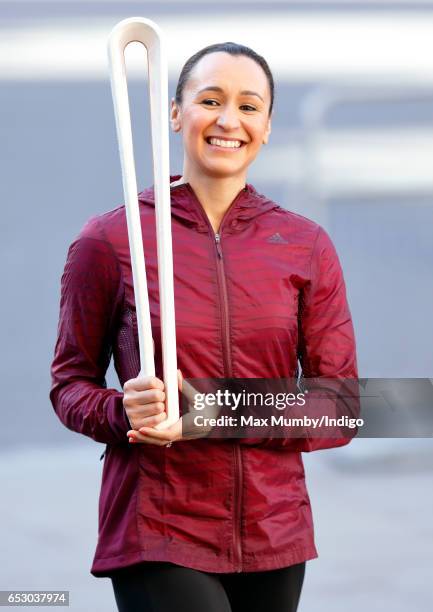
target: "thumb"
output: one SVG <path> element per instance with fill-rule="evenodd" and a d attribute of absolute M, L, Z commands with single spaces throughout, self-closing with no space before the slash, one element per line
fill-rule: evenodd
<path fill-rule="evenodd" d="M 182 391 L 183 376 L 181 370 L 179 369 L 177 370 L 178 384 L 179 390 Z"/>

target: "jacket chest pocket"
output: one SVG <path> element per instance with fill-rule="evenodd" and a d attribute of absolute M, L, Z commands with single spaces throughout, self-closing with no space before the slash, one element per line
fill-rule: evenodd
<path fill-rule="evenodd" d="M 286 279 L 276 277 L 275 271 L 273 275 L 259 283 L 233 285 L 229 291 L 232 296 L 231 305 L 230 330 L 234 367 L 238 377 L 280 377 L 291 376 L 297 365 L 299 289 Z"/>

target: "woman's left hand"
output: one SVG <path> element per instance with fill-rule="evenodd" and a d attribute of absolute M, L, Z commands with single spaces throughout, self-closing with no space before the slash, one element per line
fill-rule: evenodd
<path fill-rule="evenodd" d="M 172 442 L 183 439 L 182 434 L 182 416 L 178 421 L 166 429 L 160 430 L 150 427 L 142 427 L 138 430 L 131 430 L 127 432 L 127 434 L 131 443 L 147 443 L 162 446 L 171 445 Z"/>

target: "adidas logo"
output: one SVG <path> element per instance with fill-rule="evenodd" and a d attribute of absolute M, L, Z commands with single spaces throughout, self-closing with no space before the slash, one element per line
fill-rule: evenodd
<path fill-rule="evenodd" d="M 289 241 L 285 240 L 278 232 L 274 234 L 266 239 L 266 242 L 270 243 L 279 244 L 288 244 L 288 242 Z"/>

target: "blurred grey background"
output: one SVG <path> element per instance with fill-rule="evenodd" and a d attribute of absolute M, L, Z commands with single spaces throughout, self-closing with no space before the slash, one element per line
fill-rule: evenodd
<path fill-rule="evenodd" d="M 109 580 L 95 580 L 89 573 L 97 536 L 97 504 L 102 467 L 99 457 L 104 447 L 63 427 L 47 399 L 58 316 L 60 280 L 68 247 L 89 216 L 117 207 L 123 199 L 106 53 L 106 39 L 112 27 L 122 18 L 138 15 L 154 19 L 166 33 L 170 75 L 169 96 L 173 97 L 180 68 L 191 54 L 209 43 L 231 40 L 251 46 L 268 60 L 277 84 L 272 137 L 251 168 L 248 179 L 258 189 L 285 207 L 322 223 L 333 239 L 342 262 L 357 339 L 360 375 L 364 377 L 433 377 L 432 322 L 433 300 L 433 5 L 429 2 L 276 1 L 154 2 L 0 0 L 0 87 L 3 296 L 1 307 L 4 326 L 2 426 L 0 430 L 0 480 L 3 490 L 0 524 L 0 589 L 69 589 L 73 611 L 116 610 Z M 344 448 L 303 455 L 314 516 L 319 559 L 308 564 L 300 612 L 382 610 L 427 612 L 433 605 L 429 581 L 432 575 L 433 445 L 431 439 L 357 439 Z M 143 52 L 132 48 L 128 52 L 138 181 L 140 190 L 153 183 Z M 182 172 L 181 136 L 171 136 L 171 174 Z M 110 367 L 108 385 L 120 388 L 115 372 Z"/>

